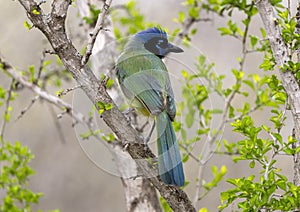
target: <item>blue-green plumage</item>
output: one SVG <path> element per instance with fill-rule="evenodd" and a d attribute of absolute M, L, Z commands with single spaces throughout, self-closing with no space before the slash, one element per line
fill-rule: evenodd
<path fill-rule="evenodd" d="M 131 106 L 144 115 L 153 117 L 156 121 L 158 156 L 158 160 L 159 174 L 161 178 L 165 183 L 181 186 L 184 184 L 184 176 L 181 159 L 175 133 L 172 124 L 176 114 L 176 109 L 174 100 L 174 96 L 171 85 L 167 68 L 161 59 L 166 56 L 169 52 L 183 52 L 180 48 L 173 45 L 168 42 L 166 33 L 158 28 L 152 28 L 138 33 L 129 40 L 125 47 L 116 64 L 116 71 L 119 83 L 124 94 L 128 100 Z"/>

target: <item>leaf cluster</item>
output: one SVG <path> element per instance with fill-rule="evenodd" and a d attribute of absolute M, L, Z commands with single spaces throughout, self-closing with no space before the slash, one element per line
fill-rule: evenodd
<path fill-rule="evenodd" d="M 2 203 L 0 205 L 0 211 L 12 211 L 16 212 L 20 211 L 31 211 L 31 204 L 37 204 L 42 194 L 31 191 L 28 187 L 29 177 L 34 174 L 33 169 L 29 166 L 29 162 L 33 159 L 33 155 L 30 151 L 26 146 L 22 146 L 20 142 L 15 142 L 15 145 L 8 142 L 2 141 L 0 151 L 1 170 L 0 181 L 0 188 L 4 190 L 5 192 Z"/>

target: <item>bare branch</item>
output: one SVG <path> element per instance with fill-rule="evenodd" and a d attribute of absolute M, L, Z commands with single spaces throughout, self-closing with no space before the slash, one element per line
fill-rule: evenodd
<path fill-rule="evenodd" d="M 179 144 L 179 146 L 185 150 L 188 155 L 192 158 L 199 164 L 201 164 L 201 160 L 199 160 L 199 158 L 192 153 L 190 149 L 188 149 L 188 146 L 183 144 Z"/>
<path fill-rule="evenodd" d="M 60 123 L 56 114 L 54 110 L 54 109 L 53 105 L 48 104 L 48 107 L 51 115 L 55 124 L 56 130 L 57 128 L 58 135 L 62 144 L 65 144 L 66 142 L 66 141 L 62 128 L 61 123 Z"/>
<path fill-rule="evenodd" d="M 60 93 L 56 96 L 61 97 L 72 91 L 81 87 L 81 85 L 77 85 L 77 86 L 70 88 L 68 88 L 60 92 L 58 92 Z"/>
<path fill-rule="evenodd" d="M 186 37 L 189 39 L 189 37 L 187 37 L 189 35 L 189 31 L 192 26 L 193 25 L 197 22 L 207 22 L 212 20 L 209 18 L 195 18 L 188 16 L 190 17 L 186 18 L 182 24 L 181 30 L 178 35 L 179 39 L 178 42 L 182 40 L 182 39 Z M 197 8 L 197 7 L 199 8 L 202 6 L 196 1 L 194 1 L 194 7 Z"/>
<path fill-rule="evenodd" d="M 242 118 L 243 117 L 248 115 L 255 111 L 256 111 L 264 106 L 262 105 L 264 104 L 258 104 L 249 109 L 246 113 L 238 115 L 232 118 L 226 119 L 225 122 L 228 123 L 229 123 Z"/>
<path fill-rule="evenodd" d="M 203 173 L 203 170 L 204 166 L 200 164 L 198 170 L 197 180 L 195 192 L 194 200 L 193 204 L 196 205 L 197 205 L 197 204 L 199 201 L 200 196 L 200 192 L 202 185 L 201 181 Z"/>
<path fill-rule="evenodd" d="M 23 117 L 24 115 L 33 105 L 39 98 L 41 96 L 35 96 L 31 101 L 29 105 L 23 109 L 22 110 L 20 113 L 20 115 L 16 118 L 15 122 L 16 121 Z"/>
<path fill-rule="evenodd" d="M 93 31 L 90 35 L 90 40 L 89 38 L 88 43 L 86 51 L 82 59 L 81 64 L 84 65 L 88 62 L 89 58 L 92 53 L 93 47 L 96 40 L 98 34 L 103 28 L 105 18 L 106 14 L 107 16 L 108 10 L 112 2 L 112 0 L 105 0 L 103 4 L 103 6 L 101 12 L 98 16 L 97 22 L 95 27 Z"/>
<path fill-rule="evenodd" d="M 46 50 L 45 49 L 42 53 L 40 60 L 40 63 L 37 76 L 35 80 L 34 81 L 35 84 L 37 84 L 41 76 L 41 75 L 43 68 L 44 63 L 46 54 Z"/>
<path fill-rule="evenodd" d="M 183 25 L 182 23 L 182 28 L 178 35 L 181 41 L 184 37 L 187 37 L 189 33 L 189 31 L 192 26 L 193 25 L 198 22 L 207 22 L 212 20 L 210 18 L 198 19 L 193 18 L 189 17 L 184 21 Z"/>

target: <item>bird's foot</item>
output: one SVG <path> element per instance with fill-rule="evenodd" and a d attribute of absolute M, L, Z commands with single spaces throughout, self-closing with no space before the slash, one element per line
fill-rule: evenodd
<path fill-rule="evenodd" d="M 123 151 L 127 151 L 128 147 L 129 147 L 129 143 L 126 142 L 123 146 Z"/>
<path fill-rule="evenodd" d="M 149 124 L 149 120 L 148 120 L 144 123 L 146 124 L 144 124 L 140 127 L 136 129 L 137 131 L 141 133 L 144 132 L 145 127 Z"/>
<path fill-rule="evenodd" d="M 130 124 L 131 122 L 131 113 L 135 110 L 133 108 L 129 108 L 125 110 L 121 113 L 125 116 L 125 117 L 128 123 Z"/>
<path fill-rule="evenodd" d="M 144 151 L 147 152 L 148 146 L 149 145 L 147 145 L 150 139 L 149 135 L 148 137 L 144 138 Z"/>
<path fill-rule="evenodd" d="M 156 125 L 155 121 L 154 120 L 152 127 L 151 127 L 149 135 L 144 139 L 145 143 L 147 144 L 150 140 L 151 137 Z"/>

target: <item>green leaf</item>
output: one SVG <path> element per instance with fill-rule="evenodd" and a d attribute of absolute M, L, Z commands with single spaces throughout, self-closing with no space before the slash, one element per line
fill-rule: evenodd
<path fill-rule="evenodd" d="M 111 103 L 109 103 L 105 105 L 105 110 L 111 110 L 113 108 L 113 104 Z"/>
<path fill-rule="evenodd" d="M 189 159 L 189 155 L 187 154 L 183 154 L 182 161 L 184 163 L 186 163 Z"/>
<path fill-rule="evenodd" d="M 109 143 L 113 142 L 115 139 L 115 138 L 114 134 L 110 133 L 108 134 L 107 134 L 101 137 L 103 140 Z"/>
<path fill-rule="evenodd" d="M 202 208 L 198 211 L 201 212 L 208 212 L 207 208 Z"/>
<path fill-rule="evenodd" d="M 28 189 L 29 177 L 35 172 L 27 165 L 33 157 L 29 150 L 26 146 L 22 146 L 18 141 L 13 144 L 2 140 L 0 150 L 1 160 L 5 165 L 1 167 L 0 184 L 0 188 L 5 188 L 6 192 L 2 195 L 2 204 L 0 205 L 1 211 L 26 211 L 31 211 L 31 207 L 32 203 L 38 203 L 39 198 L 43 195 L 40 193 L 35 193 Z"/>
<path fill-rule="evenodd" d="M 196 28 L 195 28 L 191 30 L 191 35 L 195 35 L 197 33 L 198 29 Z"/>
<path fill-rule="evenodd" d="M 175 131 L 176 132 L 177 132 L 182 129 L 182 123 L 180 122 L 174 121 L 172 124 Z"/>
<path fill-rule="evenodd" d="M 170 207 L 168 203 L 166 201 L 161 195 L 160 197 L 160 201 L 162 208 L 164 212 L 172 212 L 173 211 Z"/>
<path fill-rule="evenodd" d="M 190 112 L 186 115 L 185 120 L 186 123 L 188 128 L 191 128 L 194 122 L 194 116 L 195 118 L 194 113 L 195 112 Z"/>
<path fill-rule="evenodd" d="M 258 38 L 258 37 L 251 35 L 250 36 L 250 42 L 253 49 L 256 45 L 259 39 Z"/>
<path fill-rule="evenodd" d="M 106 83 L 106 87 L 107 89 L 111 89 L 114 84 L 114 80 L 110 78 L 111 79 L 108 79 Z"/>
<path fill-rule="evenodd" d="M 92 136 L 93 135 L 93 131 L 91 130 L 88 131 L 88 132 L 80 134 L 80 137 L 84 140 L 85 140 Z"/>
<path fill-rule="evenodd" d="M 12 107 L 10 105 L 7 109 L 6 114 L 5 112 L 4 118 L 5 122 L 9 122 L 10 120 L 10 116 L 11 118 L 10 113 L 12 111 Z"/>
<path fill-rule="evenodd" d="M 186 131 L 182 128 L 181 127 L 181 132 L 182 140 L 185 141 L 187 140 L 187 135 Z"/>
<path fill-rule="evenodd" d="M 276 185 L 283 190 L 286 191 L 287 187 L 286 182 L 286 180 L 283 180 L 281 179 L 276 181 Z"/>
<path fill-rule="evenodd" d="M 255 87 L 253 81 L 249 80 L 243 80 L 243 83 L 247 85 L 254 91 L 255 91 Z"/>
<path fill-rule="evenodd" d="M 34 82 L 35 78 L 34 74 L 35 76 L 35 68 L 32 64 L 30 67 L 29 65 L 30 80 L 32 82 Z"/>
<path fill-rule="evenodd" d="M 221 27 L 217 29 L 221 32 L 222 37 L 224 35 L 231 35 L 232 33 L 233 32 L 229 29 L 224 27 Z"/>
<path fill-rule="evenodd" d="M 181 73 L 184 78 L 187 79 L 189 75 L 187 71 L 186 70 L 182 70 Z"/>
<path fill-rule="evenodd" d="M 265 131 L 269 133 L 270 131 L 270 127 L 266 126 L 267 125 L 262 125 L 262 127 Z"/>
<path fill-rule="evenodd" d="M 40 13 L 37 9 L 33 9 L 32 12 L 32 13 L 36 15 L 40 15 Z"/>
<path fill-rule="evenodd" d="M 221 198 L 221 200 L 226 201 L 224 200 L 228 200 L 230 196 L 229 192 L 221 192 L 220 196 Z"/>
<path fill-rule="evenodd" d="M 263 39 L 264 38 L 265 39 L 267 35 L 266 32 L 264 28 L 260 28 L 261 34 Z"/>
<path fill-rule="evenodd" d="M 183 23 L 185 19 L 185 13 L 181 11 L 179 13 L 179 20 L 178 18 L 179 22 L 179 23 Z"/>
<path fill-rule="evenodd" d="M 253 159 L 249 164 L 249 165 L 250 168 L 254 168 L 255 166 L 255 161 Z"/>
<path fill-rule="evenodd" d="M 200 8 L 198 7 L 191 7 L 188 11 L 189 16 L 194 19 L 199 19 L 199 14 Z"/>
<path fill-rule="evenodd" d="M 28 30 L 32 29 L 32 27 L 27 21 L 23 21 L 25 22 L 23 23 L 24 27 Z"/>
<path fill-rule="evenodd" d="M 242 71 L 240 71 L 236 69 L 232 69 L 232 72 L 237 80 L 241 80 L 243 78 L 244 74 L 244 72 Z"/>
<path fill-rule="evenodd" d="M 0 99 L 5 99 L 6 97 L 6 95 L 7 91 L 0 86 Z"/>
<path fill-rule="evenodd" d="M 102 115 L 104 111 L 107 111 L 112 109 L 113 108 L 113 104 L 112 103 L 108 103 L 106 104 L 103 102 L 99 101 L 98 103 L 97 101 L 98 111 L 99 115 Z"/>

